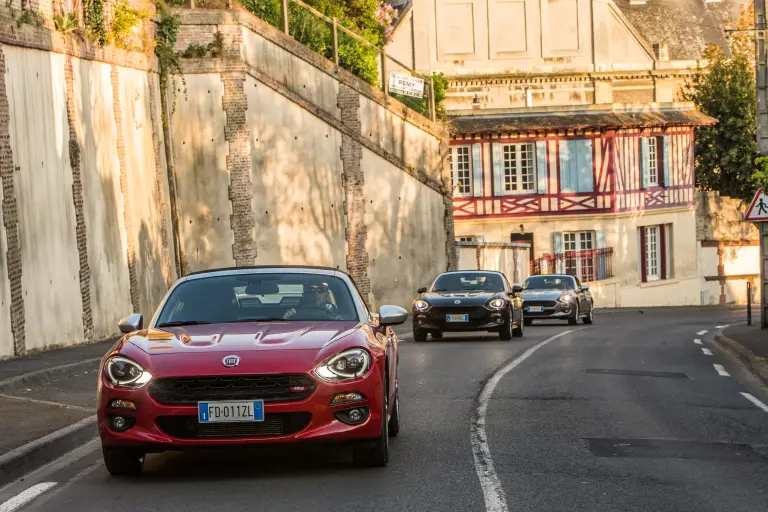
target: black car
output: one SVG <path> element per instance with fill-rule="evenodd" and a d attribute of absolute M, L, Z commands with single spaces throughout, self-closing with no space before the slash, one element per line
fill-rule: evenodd
<path fill-rule="evenodd" d="M 587 285 L 582 285 L 576 277 L 569 275 L 561 275 L 538 275 L 529 277 L 524 284 L 524 290 L 522 294 L 526 325 L 530 325 L 534 319 L 553 319 L 568 320 L 569 324 L 575 325 L 581 317 L 585 324 L 593 324 L 593 299 Z"/>
<path fill-rule="evenodd" d="M 429 289 L 425 288 L 418 289 L 419 297 L 413 302 L 413 332 L 415 341 L 425 341 L 429 333 L 434 338 L 441 338 L 443 332 L 468 332 L 479 331 L 498 332 L 501 340 L 523 336 L 524 320 L 520 294 L 524 289 L 519 286 L 511 286 L 503 273 L 489 271 L 459 271 L 444 273 L 438 276 Z"/>

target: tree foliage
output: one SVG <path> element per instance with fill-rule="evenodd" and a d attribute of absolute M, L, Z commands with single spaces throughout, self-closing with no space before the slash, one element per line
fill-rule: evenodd
<path fill-rule="evenodd" d="M 697 188 L 704 190 L 718 190 L 721 194 L 747 199 L 753 194 L 755 187 L 753 175 L 755 168 L 755 155 L 757 150 L 755 117 L 756 111 L 756 95 L 753 40 L 751 32 L 744 30 L 752 26 L 753 10 L 743 10 L 736 27 L 745 31 L 729 33 L 728 48 L 708 47 L 703 55 L 707 65 L 698 68 L 696 74 L 684 87 L 682 96 L 684 100 L 694 102 L 702 112 L 718 119 L 717 125 L 697 128 L 695 143 L 695 167 Z"/>

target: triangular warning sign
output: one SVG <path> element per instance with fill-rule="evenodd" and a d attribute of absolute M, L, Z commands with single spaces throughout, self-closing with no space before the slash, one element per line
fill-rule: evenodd
<path fill-rule="evenodd" d="M 768 196 L 762 190 L 758 190 L 747 211 L 744 220 L 754 222 L 768 221 Z"/>

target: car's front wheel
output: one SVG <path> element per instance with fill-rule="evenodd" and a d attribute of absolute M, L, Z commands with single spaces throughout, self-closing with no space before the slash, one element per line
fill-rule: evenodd
<path fill-rule="evenodd" d="M 570 318 L 569 316 L 568 321 L 569 325 L 577 325 L 580 314 L 578 305 L 577 305 L 574 313 Z"/>
<path fill-rule="evenodd" d="M 367 467 L 376 466 L 385 466 L 388 462 L 388 442 L 389 438 L 388 403 L 388 395 L 387 386 L 383 385 L 384 393 L 382 408 L 382 423 L 380 436 L 374 441 L 372 446 L 357 447 L 353 453 L 354 461 L 358 466 L 363 466 Z"/>
<path fill-rule="evenodd" d="M 399 433 L 400 428 L 399 417 L 399 390 L 396 384 L 396 392 L 393 407 L 392 413 L 390 417 L 388 429 L 388 433 L 389 437 L 396 437 Z"/>
<path fill-rule="evenodd" d="M 513 336 L 516 337 L 522 337 L 524 334 L 524 329 L 525 321 L 522 311 L 521 314 L 519 322 L 517 326 L 513 330 Z"/>
<path fill-rule="evenodd" d="M 432 338 L 435 339 L 442 339 L 443 337 L 443 333 L 438 331 L 433 331 L 432 334 Z"/>
<path fill-rule="evenodd" d="M 583 318 L 583 323 L 586 324 L 592 324 L 594 320 L 593 313 L 593 309 L 594 309 L 593 305 L 590 305 L 589 314 Z"/>
<path fill-rule="evenodd" d="M 116 448 L 102 447 L 103 459 L 108 472 L 113 475 L 128 475 L 139 474 L 142 470 L 145 455 L 131 450 Z"/>
<path fill-rule="evenodd" d="M 502 326 L 499 332 L 499 336 L 500 340 L 507 341 L 512 339 L 513 335 L 513 326 L 512 313 L 510 313 L 510 317 L 508 321 Z"/>
<path fill-rule="evenodd" d="M 422 329 L 413 328 L 413 332 L 414 340 L 417 342 L 423 342 L 427 340 L 427 332 Z"/>
<path fill-rule="evenodd" d="M 524 325 L 529 326 L 531 326 L 533 323 L 533 319 L 529 318 L 525 318 L 524 321 Z"/>

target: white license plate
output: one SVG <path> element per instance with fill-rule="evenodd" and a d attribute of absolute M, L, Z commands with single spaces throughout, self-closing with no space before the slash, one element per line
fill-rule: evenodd
<path fill-rule="evenodd" d="M 264 404 L 263 400 L 256 400 L 254 401 L 236 401 L 198 402 L 198 418 L 200 423 L 229 422 L 259 422 L 264 421 Z"/>
<path fill-rule="evenodd" d="M 528 312 L 543 312 L 544 308 L 541 306 L 530 306 L 526 308 Z"/>
<path fill-rule="evenodd" d="M 446 316 L 446 322 L 467 322 L 469 321 L 468 316 L 469 315 L 463 314 L 450 314 Z"/>

